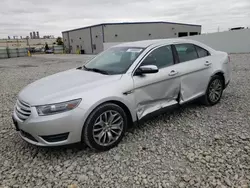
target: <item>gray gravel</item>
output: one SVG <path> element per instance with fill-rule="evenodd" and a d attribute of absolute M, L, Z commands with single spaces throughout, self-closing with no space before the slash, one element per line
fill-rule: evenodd
<path fill-rule="evenodd" d="M 92 56 L 67 56 L 63 55 L 53 56 L 39 56 L 28 58 L 23 58 L 0 60 L 0 180 L 0 187 L 21 187 L 25 188 L 32 187 L 69 187 L 73 188 L 86 187 L 180 187 L 214 187 L 218 188 L 229 187 L 250 187 L 250 107 L 250 54 L 234 54 L 230 56 L 233 63 L 232 81 L 224 93 L 220 103 L 212 107 L 207 107 L 194 103 L 155 118 L 129 130 L 122 142 L 115 148 L 107 152 L 95 153 L 87 149 L 81 149 L 78 145 L 65 148 L 41 148 L 28 144 L 19 138 L 12 128 L 11 115 L 17 93 L 27 84 L 45 76 L 80 65 Z"/>

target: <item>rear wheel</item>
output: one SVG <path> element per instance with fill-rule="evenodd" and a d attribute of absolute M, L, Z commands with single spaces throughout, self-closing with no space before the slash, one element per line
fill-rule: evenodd
<path fill-rule="evenodd" d="M 108 150 L 116 146 L 122 139 L 127 128 L 127 118 L 126 114 L 123 109 L 119 106 L 115 104 L 111 103 L 106 103 L 96 108 L 90 115 L 87 119 L 87 120 L 84 126 L 82 136 L 82 140 L 91 148 L 97 150 L 103 151 Z"/>
<path fill-rule="evenodd" d="M 205 96 L 203 97 L 202 102 L 206 105 L 211 106 L 216 104 L 220 101 L 223 91 L 223 83 L 224 81 L 222 76 L 218 75 L 214 75 L 211 79 L 208 85 Z"/>

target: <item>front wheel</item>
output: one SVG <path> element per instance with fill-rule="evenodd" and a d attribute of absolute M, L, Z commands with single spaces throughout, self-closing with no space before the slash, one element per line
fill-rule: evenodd
<path fill-rule="evenodd" d="M 208 85 L 205 96 L 203 98 L 202 102 L 206 105 L 211 106 L 217 104 L 220 100 L 222 96 L 223 90 L 223 77 L 218 75 L 214 75 L 211 79 Z"/>
<path fill-rule="evenodd" d="M 92 149 L 103 151 L 108 150 L 116 146 L 122 139 L 124 135 L 127 128 L 127 118 L 126 114 L 123 109 L 119 106 L 115 104 L 111 103 L 104 103 L 106 104 L 101 105 L 94 110 L 87 119 L 87 120 L 84 126 L 82 136 L 82 140 Z"/>

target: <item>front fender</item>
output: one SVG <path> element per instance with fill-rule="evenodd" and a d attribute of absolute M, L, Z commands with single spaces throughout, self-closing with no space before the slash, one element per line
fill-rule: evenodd
<path fill-rule="evenodd" d="M 133 93 L 127 94 L 126 91 L 134 90 L 133 89 L 133 82 L 131 76 L 124 75 L 121 80 L 107 84 L 103 85 L 92 90 L 90 90 L 84 93 L 81 104 L 80 103 L 79 108 L 81 108 L 85 111 L 84 116 L 84 122 L 90 114 L 95 108 L 104 103 L 112 101 L 116 101 L 121 103 L 125 105 L 128 109 L 131 115 L 133 121 L 136 121 L 135 105 L 135 99 Z"/>
<path fill-rule="evenodd" d="M 133 121 L 136 121 L 136 114 L 134 110 L 134 105 L 129 101 L 121 97 L 113 96 L 111 97 L 109 97 L 103 98 L 95 102 L 95 103 L 90 106 L 89 107 L 87 111 L 86 112 L 86 119 L 92 111 L 99 106 L 104 103 L 110 102 L 114 101 L 119 102 L 126 106 L 129 110 Z M 82 108 L 81 106 L 80 108 Z"/>

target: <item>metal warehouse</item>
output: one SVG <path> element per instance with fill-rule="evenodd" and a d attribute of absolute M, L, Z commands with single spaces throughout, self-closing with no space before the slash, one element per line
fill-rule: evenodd
<path fill-rule="evenodd" d="M 64 43 L 65 49 L 67 53 L 75 53 L 79 52 L 89 54 L 96 54 L 104 50 L 104 46 L 114 43 L 128 42 L 133 41 L 154 39 L 169 38 L 197 35 L 201 33 L 201 25 L 185 24 L 181 23 L 163 22 L 130 22 L 126 23 L 109 23 L 94 25 L 86 27 L 70 30 L 62 32 Z"/>

